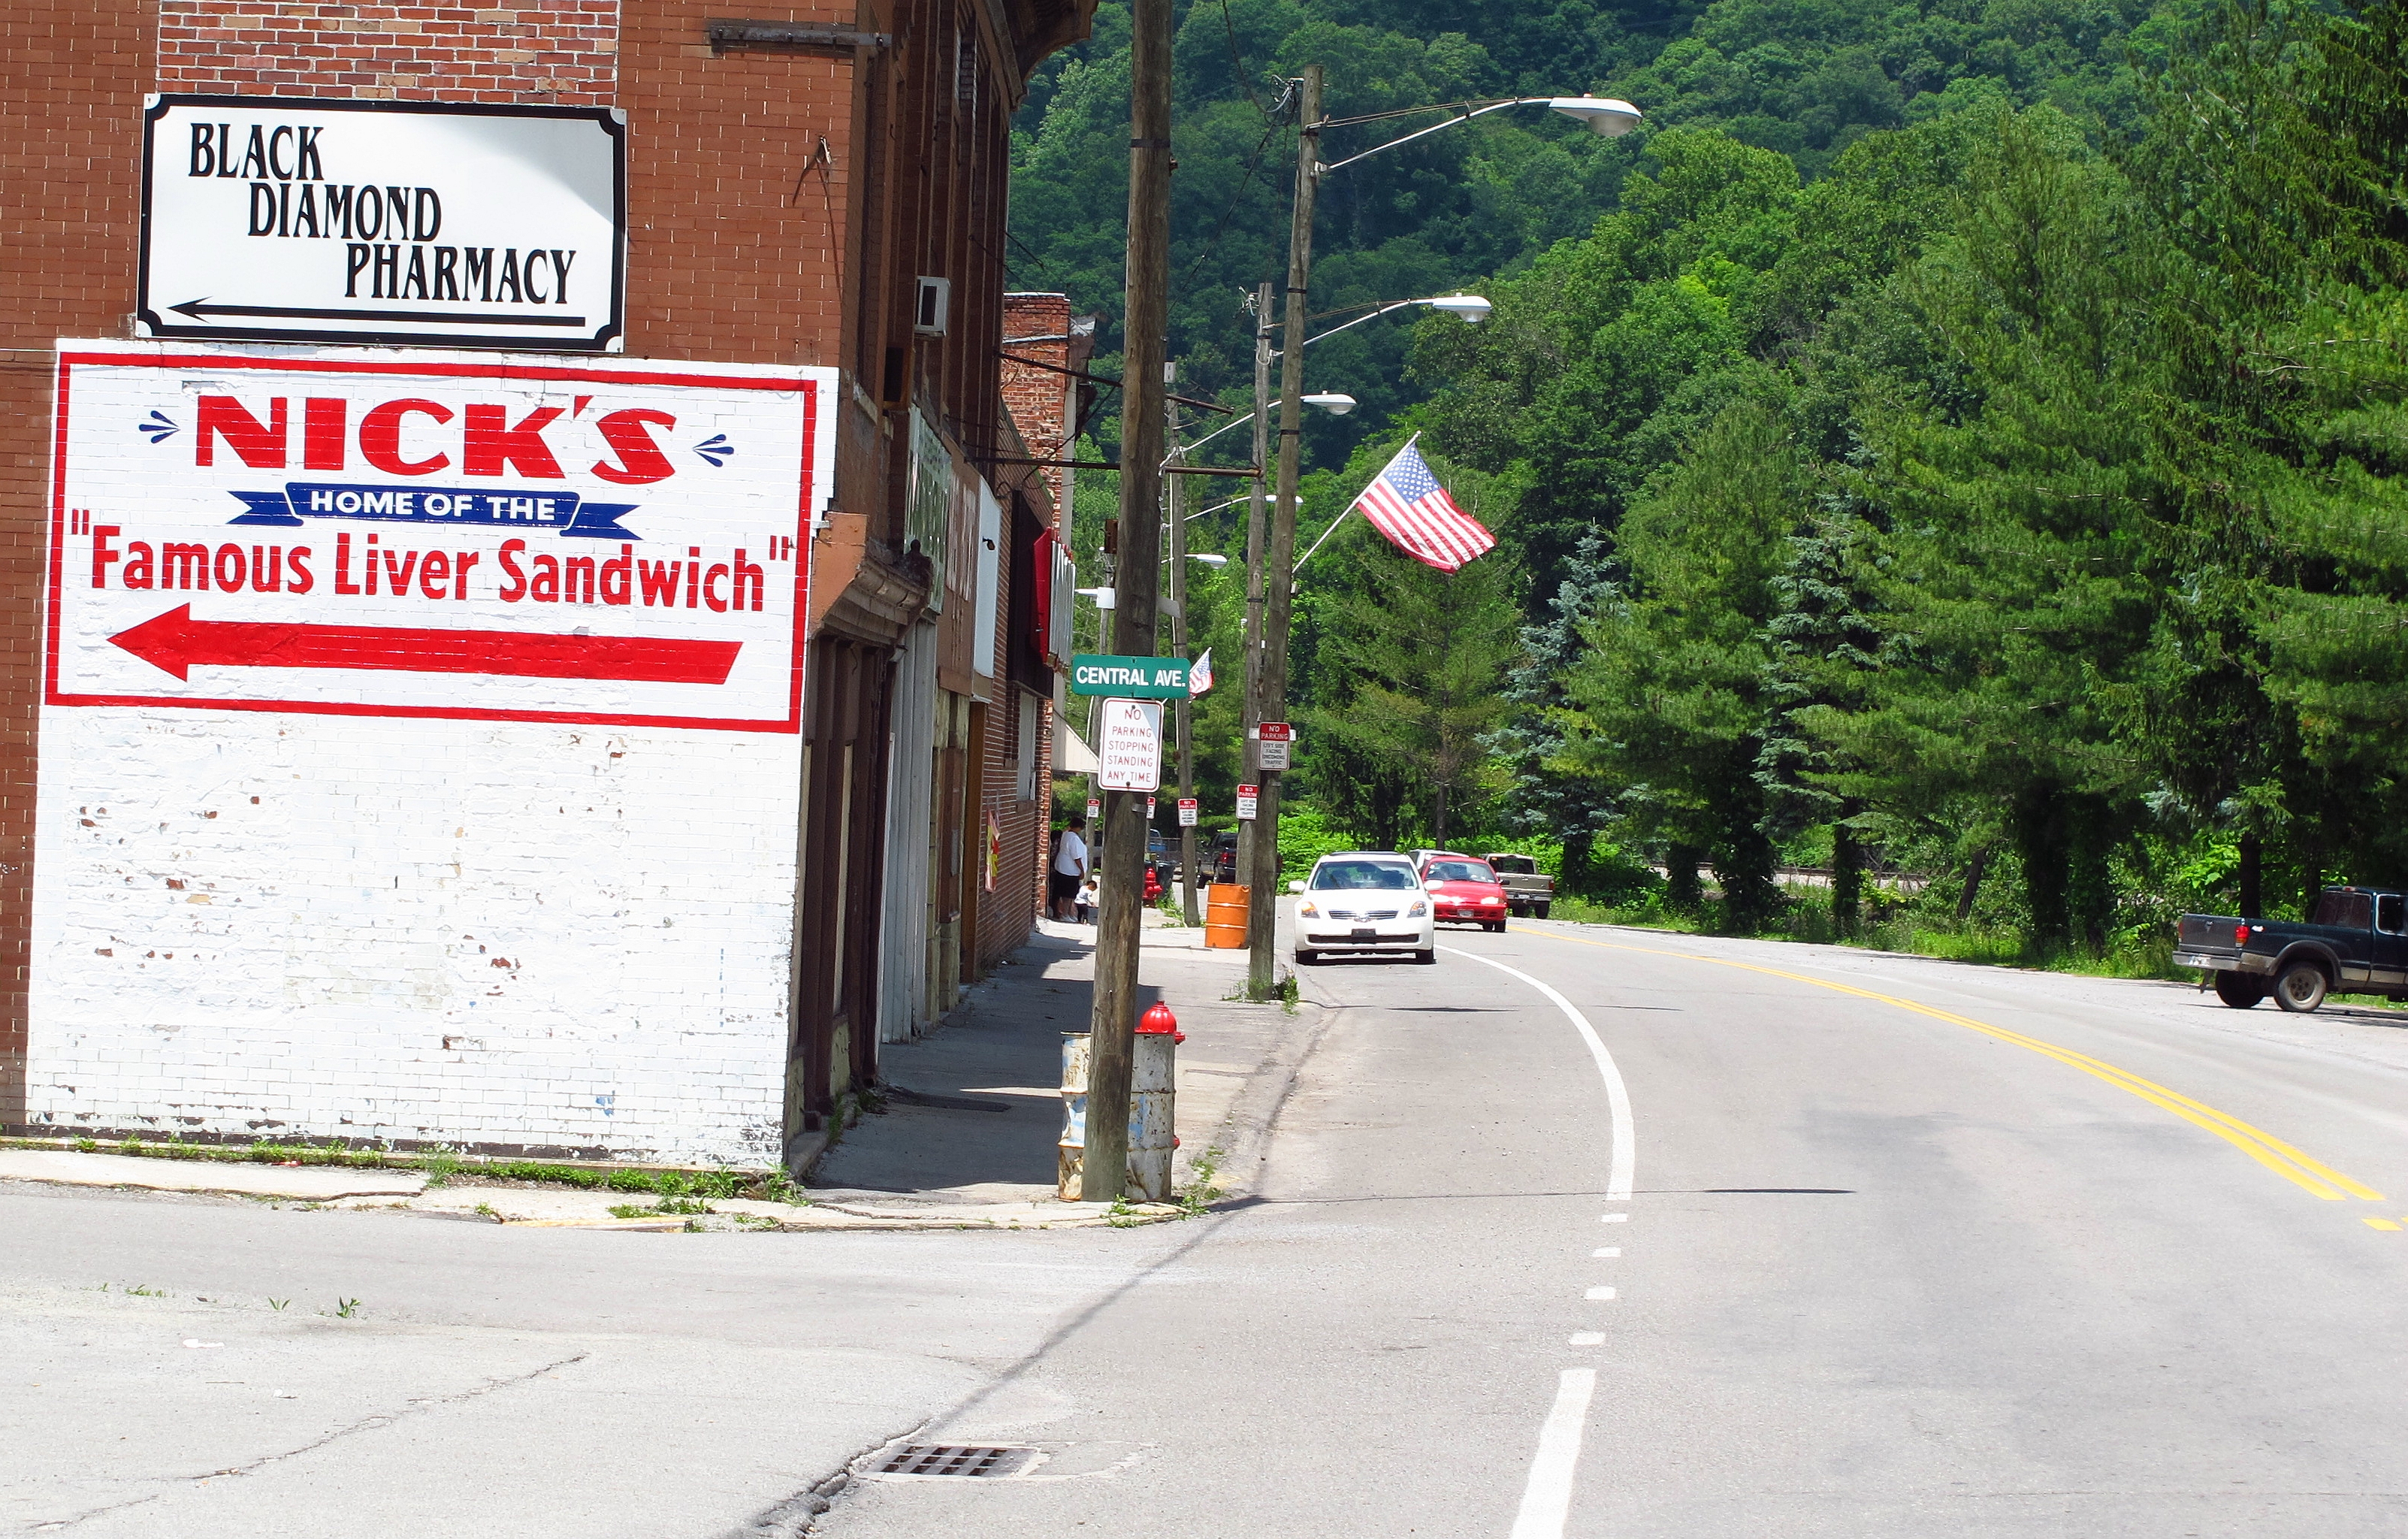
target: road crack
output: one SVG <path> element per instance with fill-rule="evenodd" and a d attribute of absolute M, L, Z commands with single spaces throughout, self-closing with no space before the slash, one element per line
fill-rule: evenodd
<path fill-rule="evenodd" d="M 339 1441 L 393 1425 L 420 1415 L 477 1400 L 587 1360 L 591 1354 L 583 1352 L 520 1374 L 494 1379 L 463 1390 L 415 1401 L 403 1409 L 375 1413 L 327 1432 L 304 1445 L 196 1475 L 147 1477 L 151 1481 L 175 1487 L 197 1481 L 241 1476 L 315 1452 Z M 69 1517 L 35 1524 L 32 1532 L 50 1533 L 64 1532 L 108 1515 L 153 1503 L 171 1493 L 165 1489 L 150 1494 L 109 1503 Z"/>

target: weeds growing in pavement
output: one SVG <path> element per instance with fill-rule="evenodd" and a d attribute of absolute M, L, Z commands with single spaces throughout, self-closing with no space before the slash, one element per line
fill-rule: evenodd
<path fill-rule="evenodd" d="M 706 1202 L 688 1199 L 663 1199 L 651 1206 L 636 1204 L 616 1204 L 608 1209 L 614 1217 L 632 1218 L 662 1215 L 710 1215 L 717 1211 Z"/>
<path fill-rule="evenodd" d="M 280 1312 L 286 1309 L 292 1301 L 288 1299 L 280 1299 L 269 1298 L 267 1302 L 273 1311 Z"/>
<path fill-rule="evenodd" d="M 123 1287 L 121 1291 L 131 1296 L 151 1298 L 163 1298 L 166 1296 L 165 1290 L 153 1288 L 146 1284 Z"/>
<path fill-rule="evenodd" d="M 426 1186 L 430 1190 L 446 1185 L 457 1172 L 460 1166 L 459 1150 L 453 1145 L 441 1144 L 432 1146 L 421 1152 L 417 1162 L 427 1177 Z"/>
<path fill-rule="evenodd" d="M 355 1318 L 363 1302 L 355 1298 L 340 1298 L 335 1314 L 337 1318 Z"/>
<path fill-rule="evenodd" d="M 1213 1181 L 1226 1152 L 1216 1144 L 1206 1149 L 1192 1164 L 1192 1182 L 1175 1195 L 1182 1218 L 1198 1216 L 1209 1211 L 1210 1204 L 1222 1197 L 1225 1193 Z"/>

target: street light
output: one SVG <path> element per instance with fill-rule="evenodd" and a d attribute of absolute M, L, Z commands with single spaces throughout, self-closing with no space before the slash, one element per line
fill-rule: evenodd
<path fill-rule="evenodd" d="M 1261 771 L 1254 728 L 1285 707 L 1303 392 L 1302 367 L 1307 328 L 1313 210 L 1322 175 L 1489 112 L 1520 106 L 1541 106 L 1573 118 L 1602 137 L 1618 137 L 1640 124 L 1643 114 L 1627 101 L 1590 96 L 1532 96 L 1383 112 L 1340 120 L 1321 116 L 1323 71 L 1315 65 L 1305 66 L 1299 93 L 1297 167 L 1292 216 L 1283 333 L 1289 343 L 1282 357 L 1276 498 L 1264 562 L 1250 538 L 1249 611 L 1263 617 L 1247 648 L 1246 778 L 1258 785 L 1256 820 L 1244 831 L 1252 840 L 1244 864 L 1249 890 L 1249 999 L 1267 999 L 1274 984 L 1274 893 L 1280 870 L 1277 832 L 1280 796 L 1279 776 Z M 1319 164 L 1319 137 L 1324 129 L 1407 115 L 1412 111 L 1450 111 L 1449 120 L 1372 147 L 1325 167 Z M 1258 312 L 1256 360 L 1258 401 L 1267 398 L 1269 352 L 1269 316 Z M 1469 321 L 1485 318 L 1489 306 L 1472 295 L 1452 295 L 1450 309 Z M 1266 467 L 1266 444 L 1258 430 L 1256 465 Z M 1258 311 L 1268 310 L 1269 284 L 1259 289 Z"/>
<path fill-rule="evenodd" d="M 1458 316 L 1468 324 L 1478 324 L 1488 317 L 1493 309 L 1492 303 L 1483 296 L 1466 295 L 1452 295 L 1383 303 L 1365 314 L 1306 340 L 1308 346 L 1356 325 L 1403 308 L 1424 306 Z M 1340 396 L 1349 403 L 1346 408 L 1339 409 L 1340 415 L 1354 404 L 1352 398 Z M 1307 403 L 1329 399 L 1325 397 L 1305 396 Z"/>
<path fill-rule="evenodd" d="M 1173 457 L 1191 457 L 1198 448 L 1222 433 L 1254 421 L 1257 413 L 1265 410 L 1265 405 L 1258 405 L 1254 411 L 1235 418 L 1193 442 L 1178 447 Z M 1358 403 L 1353 396 L 1341 394 L 1323 394 L 1304 396 L 1302 402 L 1341 416 L 1351 412 Z M 1257 462 L 1257 480 L 1261 468 Z M 1241 497 L 1230 500 L 1245 500 Z"/>
<path fill-rule="evenodd" d="M 1584 95 L 1568 97 L 1537 96 L 1394 110 L 1345 119 L 1324 120 L 1316 125 L 1308 124 L 1308 133 L 1318 127 L 1339 127 L 1431 111 L 1452 111 L 1457 115 L 1446 121 L 1318 168 L 1321 172 L 1333 171 L 1365 158 L 1493 111 L 1518 106 L 1542 105 L 1581 122 L 1601 137 L 1617 137 L 1627 133 L 1643 120 L 1641 111 L 1627 101 Z"/>

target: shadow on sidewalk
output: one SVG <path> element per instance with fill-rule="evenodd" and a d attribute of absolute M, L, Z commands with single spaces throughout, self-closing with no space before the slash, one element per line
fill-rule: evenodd
<path fill-rule="evenodd" d="M 1026 1201 L 1054 1195 L 1063 1112 L 1059 1090 L 1062 1031 L 1087 1028 L 1092 1011 L 1092 929 L 1049 926 L 974 988 L 946 1019 L 918 1042 L 882 1044 L 880 1054 L 887 1109 L 863 1118 L 820 1160 L 809 1182 L 814 1188 L 921 1196 L 932 1202 Z M 1159 992 L 1140 987 L 1140 1010 Z"/>

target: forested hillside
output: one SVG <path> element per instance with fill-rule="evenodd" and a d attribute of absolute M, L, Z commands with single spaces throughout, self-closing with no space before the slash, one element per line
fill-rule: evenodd
<path fill-rule="evenodd" d="M 1323 233 L 1366 299 L 1473 287 L 1498 306 L 1483 328 L 1439 318 L 1369 337 L 1343 378 L 1315 352 L 1311 381 L 1385 405 L 1354 446 L 1325 437 L 1304 521 L 1308 538 L 1328 523 L 1408 432 L 1505 545 L 1454 578 L 1406 562 L 1357 522 L 1306 568 L 1297 665 L 1312 732 L 1307 781 L 1331 838 L 1531 842 L 1598 901 L 1742 929 L 1853 934 L 1974 955 L 2102 954 L 2147 967 L 2182 907 L 2290 913 L 2320 880 L 2408 881 L 2400 760 L 2408 726 L 2408 512 L 2397 482 L 2408 438 L 2408 30 L 2400 6 L 2174 15 L 1788 7 L 1723 3 L 1694 15 L 1555 14 L 1549 57 L 1584 57 L 1593 88 L 1640 102 L 1650 127 L 1612 143 L 1534 121 L 1432 136 L 1460 161 L 1350 207 Z M 1575 233 L 1467 216 L 1468 206 L 1550 165 Z M 1218 245 L 1197 237 L 1183 262 L 1269 261 L 1277 205 L 1267 200 L 1236 256 L 1243 202 Z M 1239 364 L 1232 317 L 1188 310 L 1185 356 Z M 1436 286 L 1357 279 L 1409 248 Z M 1337 51 L 1297 28 L 1269 50 L 1276 67 Z M 1534 68 L 1493 39 L 1483 56 L 1512 90 Z M 1931 877 L 1920 893 L 1859 885 L 1865 866 Z M 1780 866 L 1829 869 L 1828 888 L 1783 890 Z"/>
<path fill-rule="evenodd" d="M 1283 273 L 1295 151 L 1293 110 L 1281 83 L 1310 61 L 1326 70 L 1326 110 L 1341 117 L 1478 98 L 1593 92 L 1638 102 L 1655 127 L 1720 127 L 1741 141 L 1783 151 L 1811 180 L 1857 138 L 1975 99 L 2051 102 L 2108 136 L 2129 135 L 2140 121 L 2137 76 L 2127 55 L 2161 56 L 2169 25 L 2134 0 L 1938 0 L 1876 5 L 1865 0 L 1717 0 L 1710 6 L 1471 0 L 1190 0 L 1177 8 L 1171 352 L 1204 395 L 1249 387 L 1252 320 L 1240 307 L 1257 283 Z M 1587 235 L 1644 154 L 1645 140 L 1602 141 L 1569 120 L 1531 107 L 1495 114 L 1330 176 L 1322 187 L 1313 309 L 1445 294 L 1516 271 L 1556 242 Z M 1112 352 L 1121 299 L 1127 151 L 1127 8 L 1105 0 L 1091 40 L 1043 64 L 1018 119 L 1010 266 L 1019 285 L 1068 291 L 1075 304 L 1108 317 L 1103 351 Z M 1423 392 L 1404 375 L 1409 315 L 1336 338 L 1313 354 L 1315 387 L 1354 393 L 1367 408 L 1354 419 L 1319 421 L 1315 448 L 1336 454 Z M 1333 131 L 1324 155 L 1333 161 L 1435 117 Z"/>

